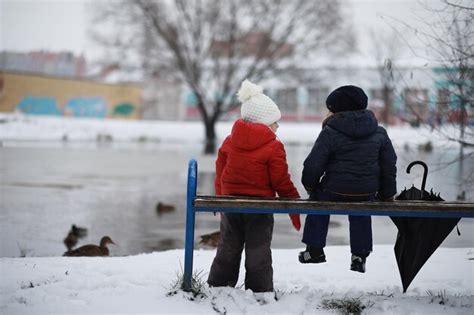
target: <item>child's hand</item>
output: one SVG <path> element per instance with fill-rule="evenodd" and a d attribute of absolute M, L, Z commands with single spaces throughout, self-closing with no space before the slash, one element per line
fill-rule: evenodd
<path fill-rule="evenodd" d="M 292 224 L 297 231 L 299 231 L 301 227 L 300 216 L 299 214 L 289 214 Z"/>

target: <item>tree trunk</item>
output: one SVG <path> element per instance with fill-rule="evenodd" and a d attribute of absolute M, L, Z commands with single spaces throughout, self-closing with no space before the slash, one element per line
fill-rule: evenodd
<path fill-rule="evenodd" d="M 204 154 L 209 155 L 214 154 L 216 151 L 216 139 L 215 124 L 216 120 L 212 119 L 207 119 L 204 121 L 205 127 L 205 141 Z"/>
<path fill-rule="evenodd" d="M 391 98 L 391 90 L 386 84 L 383 88 L 383 95 L 384 107 L 382 111 L 382 123 L 386 126 L 384 127 L 388 127 L 390 118 L 390 114 L 392 105 Z"/>
<path fill-rule="evenodd" d="M 214 113 L 210 116 L 203 101 L 203 99 L 197 90 L 192 90 L 198 98 L 198 102 L 197 106 L 199 110 L 201 117 L 203 123 L 205 128 L 205 132 L 204 155 L 213 155 L 216 151 L 216 139 L 215 124 L 218 118 L 219 113 L 214 105 Z"/>
<path fill-rule="evenodd" d="M 460 113 L 460 131 L 461 147 L 464 147 L 465 141 L 464 142 L 466 124 L 467 118 L 466 103 L 467 103 L 464 99 L 465 96 L 463 95 L 461 96 Z"/>

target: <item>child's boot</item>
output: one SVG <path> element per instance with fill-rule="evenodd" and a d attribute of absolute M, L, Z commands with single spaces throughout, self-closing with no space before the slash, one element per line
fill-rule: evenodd
<path fill-rule="evenodd" d="M 254 292 L 254 296 L 257 302 L 261 305 L 268 304 L 276 301 L 277 300 L 275 292 Z"/>
<path fill-rule="evenodd" d="M 368 255 L 368 253 L 353 253 L 351 257 L 351 263 L 350 270 L 359 272 L 364 273 L 365 273 L 365 269 L 366 259 Z"/>
<path fill-rule="evenodd" d="M 306 264 L 307 263 L 322 263 L 326 262 L 325 256 L 324 252 L 322 248 L 317 248 L 309 246 L 307 246 L 305 251 L 300 252 L 298 258 L 300 263 Z"/>

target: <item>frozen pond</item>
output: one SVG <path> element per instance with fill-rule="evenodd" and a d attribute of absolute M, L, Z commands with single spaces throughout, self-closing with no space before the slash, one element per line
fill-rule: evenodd
<path fill-rule="evenodd" d="M 88 243 L 98 243 L 101 236 L 108 235 L 119 245 L 110 247 L 112 255 L 127 255 L 184 247 L 185 202 L 187 166 L 189 158 L 197 158 L 199 165 L 199 181 L 198 194 L 213 194 L 214 156 L 201 156 L 202 144 L 140 143 L 112 143 L 100 146 L 94 142 L 72 143 L 50 142 L 6 142 L 0 149 L 1 184 L 0 189 L 0 257 L 37 256 L 60 256 L 66 249 L 62 242 L 72 223 L 89 228 L 89 234 L 85 239 L 81 239 L 78 246 Z M 416 159 L 423 159 L 430 167 L 426 188 L 434 187 L 447 200 L 455 200 L 460 191 L 466 191 L 466 200 L 473 200 L 473 186 L 463 185 L 459 174 L 473 174 L 474 168 L 472 161 L 465 161 L 463 170 L 459 170 L 459 163 L 455 162 L 446 167 L 441 167 L 456 158 L 457 151 L 453 149 L 444 151 L 435 150 L 431 153 L 422 153 L 416 149 L 396 148 L 399 157 L 398 168 L 398 188 L 421 185 L 422 167 L 414 167 L 411 175 L 404 173 L 408 163 Z M 294 231 L 286 215 L 276 215 L 273 242 L 273 248 L 302 248 L 301 233 Z M 304 191 L 299 182 L 303 160 L 311 149 L 310 145 L 286 144 L 291 175 L 300 192 Z M 454 230 L 442 246 L 451 247 L 474 247 L 474 220 L 464 218 L 459 225 L 461 237 Z M 373 217 L 374 242 L 378 244 L 394 244 L 396 229 L 388 217 Z M 348 221 L 346 216 L 333 216 L 328 238 L 328 245 L 348 244 Z M 209 213 L 199 213 L 196 217 L 196 241 L 203 234 L 219 230 L 219 217 Z M 155 207 L 159 201 L 176 206 L 175 211 L 158 215 Z"/>

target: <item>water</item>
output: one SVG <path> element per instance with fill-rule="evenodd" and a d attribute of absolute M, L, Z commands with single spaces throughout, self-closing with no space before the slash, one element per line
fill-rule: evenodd
<path fill-rule="evenodd" d="M 89 235 L 80 241 L 78 246 L 90 243 L 97 244 L 102 236 L 108 235 L 119 245 L 110 247 L 112 255 L 128 255 L 184 247 L 185 203 L 187 167 L 189 158 L 197 158 L 199 165 L 198 194 L 213 194 L 214 156 L 201 156 L 202 144 L 156 143 L 113 143 L 103 146 L 92 143 L 44 143 L 13 142 L 5 143 L 0 152 L 1 181 L 0 190 L 0 257 L 37 256 L 61 256 L 66 248 L 62 242 L 72 224 L 88 227 Z M 474 173 L 473 161 L 465 161 L 461 175 L 459 163 L 445 164 L 456 158 L 457 150 L 437 151 L 423 154 L 417 150 L 406 151 L 402 148 L 396 148 L 399 156 L 398 167 L 398 188 L 421 185 L 422 167 L 414 167 L 410 175 L 405 173 L 406 166 L 413 160 L 422 159 L 431 167 L 426 187 L 440 191 L 446 200 L 455 200 L 460 191 L 465 190 L 467 200 L 473 200 L 472 185 L 464 184 L 462 177 Z M 301 233 L 294 231 L 286 215 L 275 215 L 275 225 L 272 248 L 302 248 Z M 299 182 L 303 160 L 311 149 L 308 145 L 286 145 L 291 175 L 300 193 L 304 191 Z M 472 219 L 462 219 L 459 225 L 462 235 L 458 236 L 454 230 L 442 245 L 449 247 L 474 247 L 474 223 Z M 394 244 L 396 229 L 388 217 L 373 217 L 374 243 L 379 244 Z M 348 245 L 348 216 L 332 216 L 327 245 Z M 210 213 L 198 213 L 196 217 L 196 241 L 202 235 L 219 229 L 219 217 Z M 156 205 L 159 201 L 176 206 L 174 211 L 158 215 Z"/>

